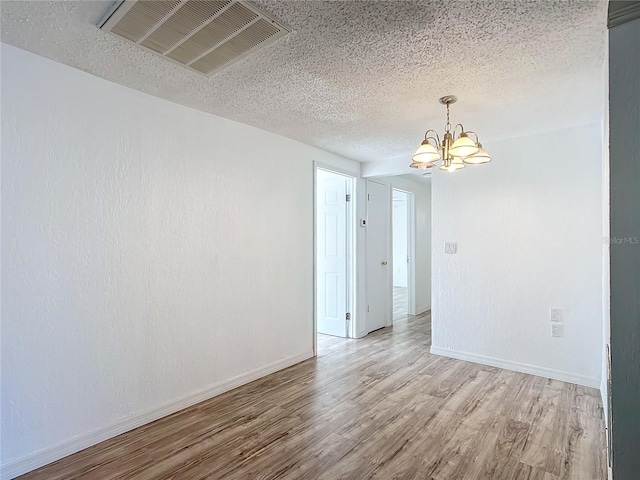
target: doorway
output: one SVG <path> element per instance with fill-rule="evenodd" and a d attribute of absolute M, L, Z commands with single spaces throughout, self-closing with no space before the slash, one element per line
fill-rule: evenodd
<path fill-rule="evenodd" d="M 393 276 L 393 321 L 406 319 L 408 315 L 415 315 L 414 296 L 415 290 L 414 286 L 413 255 L 413 242 L 415 226 L 413 221 L 414 217 L 413 213 L 414 203 L 413 193 L 396 188 L 392 190 L 392 254 Z"/>
<path fill-rule="evenodd" d="M 318 346 L 331 342 L 331 337 L 351 337 L 351 319 L 354 301 L 354 237 L 354 221 L 355 215 L 353 198 L 355 178 L 345 174 L 317 166 L 316 170 L 315 183 L 315 233 L 316 261 L 315 291 L 316 297 L 315 318 L 317 335 L 315 341 L 316 354 Z"/>

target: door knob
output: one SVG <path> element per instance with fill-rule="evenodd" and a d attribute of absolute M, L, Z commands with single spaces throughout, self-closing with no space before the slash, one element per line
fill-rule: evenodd
<path fill-rule="evenodd" d="M 382 260 L 381 265 L 386 266 L 387 265 L 387 261 L 383 261 Z"/>

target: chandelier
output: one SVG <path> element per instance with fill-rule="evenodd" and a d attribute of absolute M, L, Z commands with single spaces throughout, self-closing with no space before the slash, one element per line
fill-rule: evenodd
<path fill-rule="evenodd" d="M 427 130 L 424 140 L 412 158 L 410 167 L 425 170 L 434 166 L 438 161 L 443 160 L 440 169 L 452 172 L 463 168 L 468 164 L 476 165 L 490 162 L 491 158 L 483 148 L 475 132 L 465 130 L 462 124 L 457 124 L 452 130 L 450 120 L 450 105 L 456 102 L 457 98 L 451 94 L 439 99 L 440 103 L 445 105 L 447 110 L 447 120 L 444 137 L 441 142 L 437 132 L 431 129 Z M 461 128 L 456 139 L 456 132 L 459 126 Z M 476 138 L 474 142 L 469 134 Z"/>

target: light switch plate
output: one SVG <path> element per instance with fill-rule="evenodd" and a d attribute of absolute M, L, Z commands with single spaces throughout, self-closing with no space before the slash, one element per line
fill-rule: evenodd
<path fill-rule="evenodd" d="M 457 243 L 451 242 L 446 242 L 445 245 L 445 254 L 456 254 L 457 252 Z"/>

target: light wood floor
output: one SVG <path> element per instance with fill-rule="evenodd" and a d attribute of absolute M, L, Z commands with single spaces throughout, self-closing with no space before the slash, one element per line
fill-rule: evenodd
<path fill-rule="evenodd" d="M 406 317 L 408 310 L 408 288 L 404 287 L 393 286 L 393 310 L 394 320 L 397 318 L 401 319 Z"/>
<path fill-rule="evenodd" d="M 416 317 L 396 318 L 393 328 L 382 329 L 360 340 L 321 337 L 319 356 L 88 449 L 22 477 L 26 479 L 256 479 L 380 479 L 486 480 L 501 479 L 538 480 L 570 479 L 585 480 L 605 478 L 605 444 L 601 405 L 598 390 L 436 356 L 429 354 L 430 320 L 426 314 Z"/>

